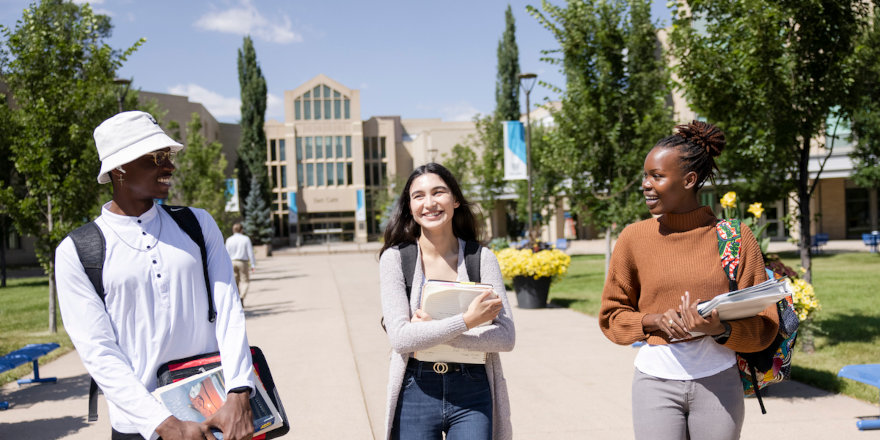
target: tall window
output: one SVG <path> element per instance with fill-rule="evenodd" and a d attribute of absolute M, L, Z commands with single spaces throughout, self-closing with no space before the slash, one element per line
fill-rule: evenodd
<path fill-rule="evenodd" d="M 351 155 L 351 136 L 305 136 L 294 138 L 297 146 L 297 180 L 300 186 L 310 187 L 351 185 L 353 181 L 351 176 L 353 159 Z M 304 149 L 304 153 L 300 152 Z"/>
<path fill-rule="evenodd" d="M 333 89 L 326 85 L 319 85 L 305 93 L 294 101 L 294 115 L 296 120 L 346 119 L 350 119 L 350 98 Z"/>
<path fill-rule="evenodd" d="M 280 139 L 278 140 L 279 160 L 282 161 L 286 161 L 286 150 L 285 139 Z"/>

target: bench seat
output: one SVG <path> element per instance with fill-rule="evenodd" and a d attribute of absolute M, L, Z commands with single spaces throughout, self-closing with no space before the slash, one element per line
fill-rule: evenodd
<path fill-rule="evenodd" d="M 43 344 L 31 344 L 0 357 L 0 373 L 7 371 L 29 362 L 33 362 L 33 369 L 34 379 L 24 379 L 18 380 L 18 384 L 53 382 L 57 381 L 56 377 L 46 378 L 39 377 L 38 358 L 61 346 L 57 343 L 45 343 Z M 8 402 L 2 401 L 0 404 L 0 409 L 8 409 Z"/>
<path fill-rule="evenodd" d="M 877 387 L 880 391 L 880 364 L 863 364 L 861 365 L 846 365 L 839 371 L 838 376 L 846 378 L 872 386 Z M 875 418 L 871 419 L 865 419 L 857 421 L 857 427 L 861 430 L 865 430 L 880 429 L 880 418 Z"/>

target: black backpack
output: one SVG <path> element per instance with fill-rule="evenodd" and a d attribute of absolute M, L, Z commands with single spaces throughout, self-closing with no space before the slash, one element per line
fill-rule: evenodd
<path fill-rule="evenodd" d="M 401 258 L 401 269 L 404 276 L 407 299 L 410 300 L 414 273 L 418 252 L 418 248 L 415 242 L 407 242 L 399 245 L 399 250 Z M 468 275 L 469 281 L 477 283 L 481 282 L 480 271 L 480 265 L 481 247 L 480 243 L 473 241 L 466 241 L 464 251 L 465 265 Z M 383 329 L 385 329 L 384 320 L 382 316 L 380 323 Z"/>
<path fill-rule="evenodd" d="M 102 302 L 106 299 L 103 287 L 103 265 L 105 257 L 106 245 L 104 236 L 97 224 L 93 221 L 76 229 L 68 235 L 73 242 L 86 274 Z M 212 289 L 208 272 L 207 257 L 207 250 L 201 227 L 194 213 L 187 207 L 160 205 L 172 218 L 178 225 L 200 248 L 204 276 L 208 299 L 208 320 L 214 323 L 216 316 L 214 306 Z M 88 421 L 93 422 L 97 420 L 97 399 L 98 387 L 95 381 L 91 379 L 89 394 L 89 408 Z"/>

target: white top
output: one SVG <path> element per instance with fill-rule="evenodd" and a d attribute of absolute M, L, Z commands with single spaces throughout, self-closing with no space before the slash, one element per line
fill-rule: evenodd
<path fill-rule="evenodd" d="M 255 260 L 251 240 L 246 235 L 239 233 L 235 233 L 227 239 L 225 245 L 226 249 L 232 260 L 236 260 L 249 261 L 252 268 L 255 267 Z"/>
<path fill-rule="evenodd" d="M 103 280 L 106 309 L 87 277 L 71 239 L 66 237 L 56 250 L 55 271 L 60 306 L 65 328 L 89 373 L 101 388 L 108 401 L 110 421 L 115 430 L 125 433 L 138 433 L 149 439 L 157 439 L 155 428 L 172 414 L 150 394 L 156 387 L 158 366 L 168 361 L 215 351 L 221 351 L 226 390 L 243 386 L 254 387 L 254 378 L 243 313 L 235 288 L 231 260 L 225 250 L 221 233 L 210 215 L 202 209 L 192 209 L 199 222 L 206 241 L 209 273 L 213 286 L 216 322 L 209 322 L 207 296 L 199 248 L 165 211 L 155 205 L 139 217 L 122 216 L 110 212 L 107 203 L 96 221 L 106 240 Z"/>
<path fill-rule="evenodd" d="M 652 345 L 646 344 L 641 347 L 634 362 L 636 368 L 643 373 L 659 378 L 677 380 L 693 380 L 711 376 L 721 372 L 736 364 L 736 359 L 734 351 L 717 343 L 710 337 L 703 337 L 693 341 L 661 345 Z"/>

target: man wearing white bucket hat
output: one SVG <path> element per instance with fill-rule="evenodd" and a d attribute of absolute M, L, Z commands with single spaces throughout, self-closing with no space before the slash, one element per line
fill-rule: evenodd
<path fill-rule="evenodd" d="M 89 373 L 107 398 L 113 439 L 212 439 L 211 428 L 220 429 L 226 439 L 250 439 L 253 432 L 248 393 L 254 386 L 254 376 L 243 313 L 236 289 L 231 262 L 216 223 L 205 210 L 191 208 L 202 232 L 206 255 L 168 210 L 158 208 L 154 200 L 167 198 L 174 166 L 172 157 L 184 147 L 166 135 L 151 115 L 136 110 L 117 114 L 95 128 L 94 137 L 101 162 L 98 183 L 113 183 L 113 199 L 103 206 L 101 214 L 94 222 L 104 239 L 103 267 L 99 271 L 99 284 L 92 279 L 71 236 L 65 238 L 56 250 L 56 277 L 63 320 L 67 331 Z M 157 368 L 168 361 L 220 351 L 228 401 L 217 413 L 202 423 L 184 422 L 174 417 L 151 393 L 157 386 Z M 104 292 L 95 292 L 100 284 Z"/>

